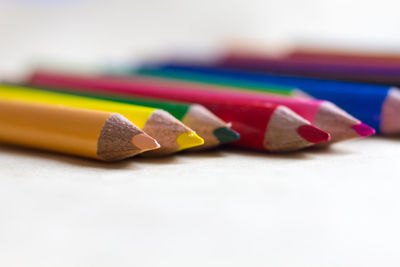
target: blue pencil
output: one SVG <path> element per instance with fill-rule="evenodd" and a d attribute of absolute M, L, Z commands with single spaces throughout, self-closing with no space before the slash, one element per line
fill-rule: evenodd
<path fill-rule="evenodd" d="M 281 75 L 269 74 L 262 74 L 235 70 L 209 65 L 203 65 L 195 63 L 169 63 L 142 67 L 137 73 L 145 73 L 150 76 L 152 70 L 159 75 L 163 71 L 171 73 L 173 71 L 176 75 L 180 73 L 184 76 L 190 74 L 201 74 L 203 80 L 206 75 L 212 79 L 216 77 L 223 77 L 231 80 L 235 79 L 242 82 L 247 81 L 253 88 L 257 83 L 261 89 L 263 85 L 269 87 L 274 84 L 280 86 L 288 86 L 297 88 L 313 97 L 320 99 L 329 100 L 370 126 L 374 127 L 379 132 L 383 134 L 395 134 L 400 133 L 400 90 L 395 87 L 380 85 L 337 81 Z"/>

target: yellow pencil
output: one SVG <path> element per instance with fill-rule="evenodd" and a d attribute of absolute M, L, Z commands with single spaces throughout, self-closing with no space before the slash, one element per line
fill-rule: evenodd
<path fill-rule="evenodd" d="M 133 123 L 145 132 L 158 141 L 162 148 L 144 153 L 144 155 L 164 155 L 169 154 L 192 147 L 198 146 L 203 144 L 204 140 L 200 137 L 192 130 L 168 113 L 162 110 L 158 109 L 97 99 L 54 92 L 38 90 L 26 87 L 11 85 L 0 85 L 0 97 L 4 99 L 14 99 L 49 104 L 63 105 L 80 108 L 84 108 L 109 112 L 118 113 L 124 116 Z"/>
<path fill-rule="evenodd" d="M 124 159 L 146 151 L 159 148 L 159 144 L 151 137 L 145 133 L 120 114 L 93 110 L 53 105 L 24 101 L 5 99 L 0 98 L 0 141 L 6 143 L 75 155 L 106 161 L 112 161 Z"/>

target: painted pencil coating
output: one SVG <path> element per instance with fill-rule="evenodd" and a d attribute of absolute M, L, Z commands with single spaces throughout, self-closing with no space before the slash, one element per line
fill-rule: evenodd
<path fill-rule="evenodd" d="M 192 147 L 201 145 L 205 142 L 194 131 L 184 125 L 168 113 L 162 110 L 151 108 L 120 103 L 72 95 L 40 90 L 24 87 L 8 85 L 0 85 L 0 96 L 4 98 L 51 104 L 58 104 L 75 107 L 111 112 L 119 113 L 123 115 L 137 126 L 156 139 L 160 143 L 161 147 L 158 151 L 152 151 L 146 152 L 146 155 L 164 155 Z"/>
<path fill-rule="evenodd" d="M 203 105 L 219 117 L 225 121 L 231 122 L 234 130 L 240 133 L 241 139 L 235 144 L 244 147 L 274 151 L 295 150 L 313 144 L 312 138 L 307 141 L 297 132 L 297 128 L 304 125 L 309 125 L 309 122 L 288 109 L 275 104 L 268 104 L 255 99 L 242 99 L 242 95 L 227 96 L 226 92 L 218 92 L 203 90 L 187 90 L 186 86 L 168 86 L 168 83 L 157 81 L 152 79 L 105 77 L 96 77 L 82 76 L 44 72 L 38 72 L 29 80 L 33 84 L 39 86 L 86 88 L 95 91 L 104 91 L 145 96 L 150 97 L 189 102 L 195 102 Z M 311 125 L 306 129 L 312 127 L 316 131 L 308 131 L 311 134 L 318 137 L 314 141 L 317 143 L 329 140 L 329 135 Z M 281 119 L 272 120 L 276 123 L 269 124 L 271 117 L 276 117 Z M 285 112 L 279 112 L 275 114 L 275 109 L 279 106 L 279 110 L 285 110 Z M 277 123 L 278 120 L 284 120 L 285 118 L 287 123 Z M 289 134 L 287 139 L 283 138 L 286 132 L 294 134 Z M 308 134 L 307 131 L 300 131 L 301 134 Z M 320 137 L 314 132 L 321 132 Z"/>
<path fill-rule="evenodd" d="M 60 106 L 35 103 L 25 101 L 5 99 L 0 96 L 0 141 L 7 143 L 85 157 L 106 161 L 112 161 L 124 159 L 146 151 L 158 148 L 159 146 L 157 142 L 119 114 L 106 112 Z"/>

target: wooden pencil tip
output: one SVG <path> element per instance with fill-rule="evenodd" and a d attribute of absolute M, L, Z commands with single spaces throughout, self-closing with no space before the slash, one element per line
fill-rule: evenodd
<path fill-rule="evenodd" d="M 198 104 L 191 104 L 189 109 L 186 113 L 184 117 L 182 118 L 182 122 L 193 130 L 204 139 L 204 145 L 192 148 L 192 151 L 208 149 L 219 145 L 237 141 L 240 137 L 238 133 L 231 129 L 229 124 L 225 122 L 218 117 L 209 110 L 203 106 Z"/>
<path fill-rule="evenodd" d="M 143 156 L 162 156 L 171 154 L 184 149 L 198 146 L 204 144 L 204 140 L 197 135 L 193 130 L 185 125 L 170 114 L 166 111 L 157 109 L 158 110 L 153 111 L 143 128 L 144 131 L 158 141 L 161 147 L 154 151 L 149 151 L 144 153 Z"/>
<path fill-rule="evenodd" d="M 382 112 L 380 129 L 382 134 L 398 134 L 400 131 L 400 91 L 397 87 L 392 87 L 389 91 L 385 101 L 382 106 Z"/>
<path fill-rule="evenodd" d="M 337 142 L 357 138 L 368 136 L 374 133 L 374 129 L 373 129 L 366 125 L 361 123 L 360 121 L 349 114 L 348 113 L 331 102 L 327 101 L 323 101 L 320 107 L 317 114 L 314 119 L 313 124 L 319 128 L 331 134 L 331 142 Z"/>
<path fill-rule="evenodd" d="M 159 148 L 158 142 L 149 140 L 151 137 L 146 134 L 127 119 L 121 115 L 114 112 L 106 121 L 102 129 L 98 139 L 97 152 L 98 157 L 106 161 L 112 161 L 124 159 L 149 150 Z M 140 141 L 144 141 L 144 143 L 138 142 Z"/>
<path fill-rule="evenodd" d="M 310 99 L 314 99 L 315 98 L 310 95 L 299 89 L 295 89 L 293 92 L 293 96 L 300 98 Z"/>
<path fill-rule="evenodd" d="M 275 110 L 270 119 L 264 141 L 265 148 L 272 152 L 282 152 L 293 151 L 308 147 L 320 142 L 329 141 L 330 135 L 316 127 L 312 126 L 309 121 L 306 120 L 290 109 L 284 106 L 278 106 Z"/>

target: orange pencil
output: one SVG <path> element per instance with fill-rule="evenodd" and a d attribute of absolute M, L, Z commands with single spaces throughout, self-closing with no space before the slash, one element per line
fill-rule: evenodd
<path fill-rule="evenodd" d="M 159 143 L 142 131 L 120 114 L 54 105 L 46 104 L 39 104 L 30 102 L 13 100 L 0 99 L 0 142 L 46 150 L 85 157 L 105 161 L 113 161 L 125 159 L 143 152 L 159 148 Z"/>

